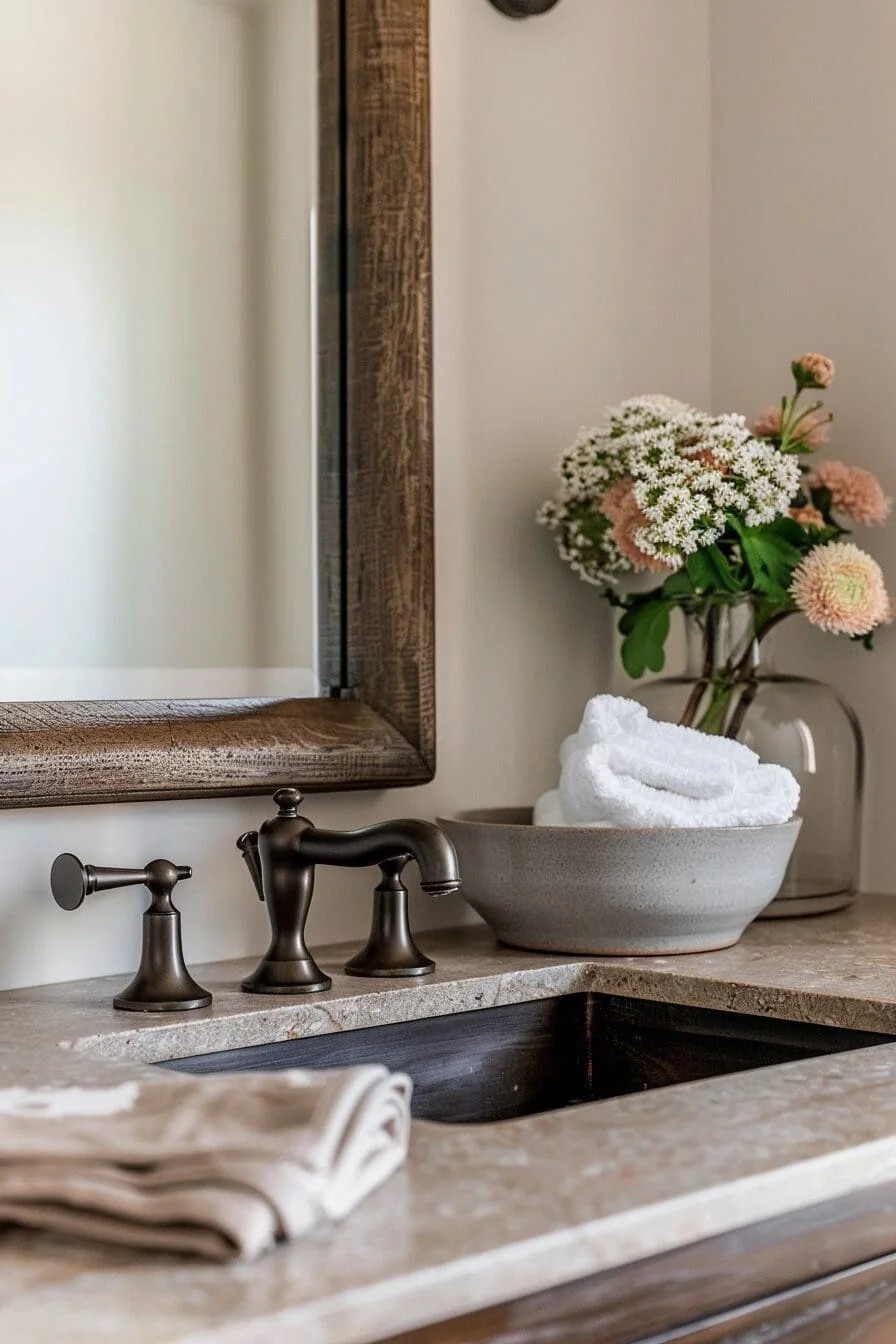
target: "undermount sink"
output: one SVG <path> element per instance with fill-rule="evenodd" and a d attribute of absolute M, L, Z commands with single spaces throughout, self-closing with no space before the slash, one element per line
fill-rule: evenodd
<path fill-rule="evenodd" d="M 477 1123 L 502 1120 L 690 1081 L 896 1040 L 891 1036 L 592 993 L 577 994 L 389 1025 L 377 1026 L 167 1061 L 162 1068 L 197 1074 L 295 1068 L 335 1068 L 374 1062 L 408 1073 L 414 1081 L 413 1114 L 419 1118 L 450 1123 Z"/>

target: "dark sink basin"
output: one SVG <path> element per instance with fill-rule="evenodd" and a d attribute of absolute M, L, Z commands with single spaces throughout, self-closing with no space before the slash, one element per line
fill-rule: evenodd
<path fill-rule="evenodd" d="M 164 1068 L 193 1074 L 304 1067 L 325 1069 L 375 1061 L 408 1073 L 414 1081 L 413 1114 L 435 1121 L 475 1123 L 506 1119 L 688 1081 L 896 1040 L 889 1036 L 597 994 L 580 993 L 556 998 L 167 1061 Z"/>

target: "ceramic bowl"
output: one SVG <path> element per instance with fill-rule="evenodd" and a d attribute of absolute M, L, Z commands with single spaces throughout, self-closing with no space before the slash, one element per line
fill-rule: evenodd
<path fill-rule="evenodd" d="M 681 829 L 645 829 L 534 827 L 531 808 L 473 810 L 439 822 L 456 846 L 462 880 L 462 894 L 503 943 L 534 950 L 580 954 L 663 955 L 713 950 L 732 945 L 779 890 L 801 826 L 800 818 L 781 824 L 752 827 Z"/>

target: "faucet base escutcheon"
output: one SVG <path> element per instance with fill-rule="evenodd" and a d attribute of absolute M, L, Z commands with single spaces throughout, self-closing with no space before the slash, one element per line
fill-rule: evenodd
<path fill-rule="evenodd" d="M 373 915 L 368 942 L 358 954 L 346 963 L 344 970 L 347 975 L 361 977 L 410 977 L 431 974 L 435 968 L 435 962 L 419 950 L 414 941 L 410 928 L 408 914 L 408 892 L 400 876 L 411 855 L 404 855 L 380 864 L 382 876 L 380 884 L 375 888 Z"/>
<path fill-rule="evenodd" d="M 332 980 L 322 972 L 311 957 L 302 960 L 282 961 L 263 960 L 250 975 L 241 982 L 241 989 L 248 993 L 289 995 L 328 991 L 332 986 Z"/>

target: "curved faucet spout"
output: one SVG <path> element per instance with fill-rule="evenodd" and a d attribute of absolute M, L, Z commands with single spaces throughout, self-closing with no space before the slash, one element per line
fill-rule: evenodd
<path fill-rule="evenodd" d="M 371 866 L 409 853 L 419 866 L 422 889 L 433 897 L 458 891 L 461 884 L 456 854 L 451 839 L 433 823 L 414 819 L 402 819 L 382 823 L 352 831 L 344 831 L 310 828 L 302 834 L 299 843 L 300 857 L 309 863 L 341 866 Z"/>
<path fill-rule="evenodd" d="M 390 821 L 353 831 L 318 829 L 298 811 L 302 800 L 299 789 L 284 786 L 274 795 L 279 811 L 256 831 L 245 832 L 237 842 L 256 889 L 268 909 L 272 941 L 257 968 L 241 984 L 250 993 L 287 994 L 327 991 L 332 979 L 318 967 L 305 941 L 305 928 L 313 893 L 316 864 L 355 867 L 380 865 L 382 879 L 375 892 L 374 919 L 366 950 L 346 965 L 348 974 L 404 976 L 426 974 L 435 966 L 414 944 L 407 919 L 407 891 L 400 880 L 403 866 L 412 857 L 419 867 L 422 889 L 433 897 L 458 891 L 461 885 L 455 848 L 447 835 L 435 824 L 413 819 Z"/>

